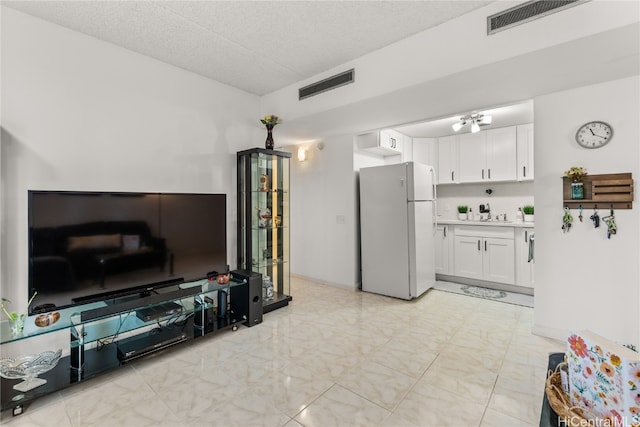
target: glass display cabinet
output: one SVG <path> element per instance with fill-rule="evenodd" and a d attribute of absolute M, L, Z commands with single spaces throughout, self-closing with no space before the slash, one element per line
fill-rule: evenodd
<path fill-rule="evenodd" d="M 238 194 L 237 200 L 238 226 L 238 268 L 263 274 L 263 313 L 288 305 L 292 298 L 290 294 L 289 239 L 289 191 L 290 153 L 258 148 L 237 152 Z"/>

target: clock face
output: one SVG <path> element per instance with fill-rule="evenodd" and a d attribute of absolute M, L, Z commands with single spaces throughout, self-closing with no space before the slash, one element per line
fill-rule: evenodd
<path fill-rule="evenodd" d="M 611 126 L 604 122 L 600 121 L 594 121 L 585 124 L 579 128 L 576 134 L 576 140 L 579 145 L 585 148 L 598 148 L 603 146 L 609 142 L 613 136 L 613 130 Z"/>

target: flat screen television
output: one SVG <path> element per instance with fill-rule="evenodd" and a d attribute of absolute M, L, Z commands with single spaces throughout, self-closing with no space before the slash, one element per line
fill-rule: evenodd
<path fill-rule="evenodd" d="M 226 238 L 226 194 L 218 194 L 45 191 L 30 190 L 28 197 L 28 228 L 29 298 L 37 291 L 37 295 L 29 308 L 31 314 L 93 302 L 148 295 L 161 288 L 228 272 Z"/>

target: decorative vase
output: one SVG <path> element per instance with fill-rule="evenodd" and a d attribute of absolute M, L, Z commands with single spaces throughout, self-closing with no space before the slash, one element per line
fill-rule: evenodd
<path fill-rule="evenodd" d="M 22 334 L 24 326 L 24 324 L 26 316 L 25 314 L 18 314 L 17 317 L 9 319 L 11 334 L 15 336 Z"/>
<path fill-rule="evenodd" d="M 534 214 L 524 214 L 524 222 L 534 222 L 535 217 Z"/>
<path fill-rule="evenodd" d="M 458 213 L 458 219 L 462 221 L 467 220 L 467 213 Z"/>
<path fill-rule="evenodd" d="M 583 199 L 584 197 L 584 186 L 582 182 L 572 182 L 571 185 L 571 198 L 574 199 Z"/>
<path fill-rule="evenodd" d="M 274 148 L 274 142 L 272 134 L 272 132 L 274 125 L 268 124 L 266 124 L 267 132 L 268 132 L 267 137 L 265 143 L 265 148 L 271 150 L 275 149 Z"/>

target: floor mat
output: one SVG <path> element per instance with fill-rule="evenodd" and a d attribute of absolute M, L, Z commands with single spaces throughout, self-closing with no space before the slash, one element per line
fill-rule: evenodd
<path fill-rule="evenodd" d="M 437 280 L 433 288 L 438 290 L 460 294 L 475 297 L 494 300 L 500 302 L 524 306 L 533 308 L 534 296 L 517 293 L 469 285 L 440 281 Z"/>

